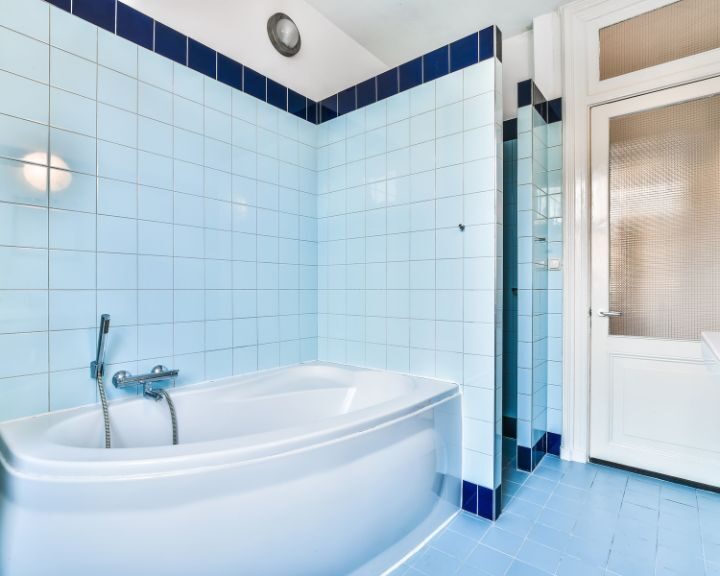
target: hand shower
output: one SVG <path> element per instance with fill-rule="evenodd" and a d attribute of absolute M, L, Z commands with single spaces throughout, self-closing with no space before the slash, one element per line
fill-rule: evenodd
<path fill-rule="evenodd" d="M 97 382 L 102 408 L 104 424 L 105 444 L 106 449 L 111 448 L 111 436 L 109 410 L 103 381 L 104 371 L 104 365 L 107 335 L 108 335 L 110 326 L 110 314 L 103 314 L 100 319 L 100 323 L 98 341 L 96 355 L 96 359 L 90 364 L 91 375 Z"/>

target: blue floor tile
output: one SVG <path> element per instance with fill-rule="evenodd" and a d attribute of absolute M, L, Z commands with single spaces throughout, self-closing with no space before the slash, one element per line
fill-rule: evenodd
<path fill-rule="evenodd" d="M 516 471 L 511 465 L 503 469 L 503 513 L 495 523 L 462 512 L 425 547 L 392 576 L 626 576 L 720 576 L 720 495 L 593 464 L 566 462 L 554 456 L 546 456 L 532 475 Z"/>

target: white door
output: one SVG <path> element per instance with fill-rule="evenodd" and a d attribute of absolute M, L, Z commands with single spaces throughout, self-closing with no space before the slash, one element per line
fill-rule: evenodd
<path fill-rule="evenodd" d="M 699 335 L 704 330 L 720 331 L 720 78 L 716 78 L 596 107 L 592 111 L 592 316 L 590 457 L 713 486 L 720 486 L 720 375 L 712 376 L 703 363 Z"/>

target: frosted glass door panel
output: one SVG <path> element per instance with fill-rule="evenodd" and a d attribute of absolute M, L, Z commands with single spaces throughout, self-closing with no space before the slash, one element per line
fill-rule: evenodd
<path fill-rule="evenodd" d="M 685 340 L 698 340 L 703 330 L 720 330 L 720 94 L 625 115 L 609 120 L 610 310 L 622 312 L 622 316 L 610 320 L 610 335 Z"/>

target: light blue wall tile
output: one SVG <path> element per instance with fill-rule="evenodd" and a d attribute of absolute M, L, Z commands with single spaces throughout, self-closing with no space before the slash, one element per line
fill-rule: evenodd
<path fill-rule="evenodd" d="M 76 211 L 96 213 L 96 196 L 97 180 L 95 176 L 57 169 L 50 169 L 50 207 Z"/>
<path fill-rule="evenodd" d="M 94 358 L 96 332 L 95 328 L 73 330 L 51 331 L 49 335 L 49 365 L 51 371 L 74 369 L 86 367 L 89 358 Z"/>
<path fill-rule="evenodd" d="M 173 290 L 139 290 L 138 297 L 138 319 L 141 324 L 173 323 Z M 141 328 L 140 335 L 141 342 L 143 337 L 143 332 Z"/>
<path fill-rule="evenodd" d="M 166 223 L 138 221 L 138 253 L 143 254 L 172 256 L 173 250 L 173 232 L 172 225 Z"/>
<path fill-rule="evenodd" d="M 27 0 L 23 2 L 19 2 L 16 0 L 0 0 L 0 25 L 46 43 L 49 41 L 49 5 L 39 0 Z"/>
<path fill-rule="evenodd" d="M 0 27 L 0 69 L 40 82 L 47 84 L 49 79 L 49 50 L 48 45 L 7 28 Z"/>
<path fill-rule="evenodd" d="M 173 192 L 168 190 L 143 186 L 138 187 L 138 216 L 140 219 L 164 222 L 172 222 L 173 218 Z"/>
<path fill-rule="evenodd" d="M 15 202 L 34 205 L 47 205 L 47 168 L 36 165 L 22 163 L 7 159 L 0 158 L 0 180 L 3 184 L 0 188 L 0 201 Z"/>
<path fill-rule="evenodd" d="M 130 218 L 137 218 L 137 187 L 134 183 L 126 182 L 104 178 L 98 178 L 97 209 L 97 213 Z"/>
<path fill-rule="evenodd" d="M 129 254 L 97 253 L 97 289 L 136 289 L 138 284 L 137 281 L 137 256 Z"/>
<path fill-rule="evenodd" d="M 115 107 L 99 103 L 97 111 L 97 122 L 98 138 L 126 146 L 131 147 L 137 147 L 137 128 L 138 124 L 136 115 L 130 112 L 125 111 Z"/>
<path fill-rule="evenodd" d="M 39 207 L 29 206 L 7 203 L 0 203 L 0 245 L 34 248 L 45 248 L 48 244 L 47 224 L 48 220 L 47 209 Z"/>
<path fill-rule="evenodd" d="M 173 118 L 173 99 L 171 93 L 140 81 L 138 88 L 138 110 L 139 114 L 168 124 L 172 124 Z"/>
<path fill-rule="evenodd" d="M 85 252 L 61 250 L 49 250 L 49 289 L 65 290 L 74 289 L 96 289 L 96 256 L 94 252 Z"/>
<path fill-rule="evenodd" d="M 49 295 L 49 330 L 63 330 L 95 327 L 97 321 L 96 308 L 96 293 L 92 290 L 50 290 Z M 112 322 L 115 323 L 115 317 Z"/>
<path fill-rule="evenodd" d="M 97 27 L 65 11 L 52 7 L 50 11 L 50 44 L 93 62 L 97 60 Z"/>
<path fill-rule="evenodd" d="M 179 95 L 185 98 L 202 104 L 204 97 L 204 76 L 198 72 L 178 63 L 174 63 L 174 84 L 173 89 L 174 93 Z"/>
<path fill-rule="evenodd" d="M 50 248 L 66 250 L 83 250 L 94 251 L 96 247 L 95 222 L 95 215 L 83 212 L 73 212 L 69 210 L 50 210 Z"/>
<path fill-rule="evenodd" d="M 202 134 L 204 122 L 204 110 L 201 104 L 176 95 L 173 99 L 173 122 L 175 126 L 195 133 Z"/>
<path fill-rule="evenodd" d="M 47 164 L 48 136 L 47 127 L 31 122 L 0 114 L 0 156 L 11 159 L 22 160 L 39 164 Z M 33 184 L 40 185 L 37 178 L 37 173 L 25 171 L 24 174 Z"/>
<path fill-rule="evenodd" d="M 92 175 L 96 174 L 97 155 L 96 150 L 96 142 L 94 138 L 62 130 L 51 128 L 50 133 L 50 165 L 53 167 Z"/>
<path fill-rule="evenodd" d="M 96 98 L 97 90 L 97 65 L 89 61 L 56 48 L 51 48 L 50 59 L 50 85 L 92 99 Z"/>
<path fill-rule="evenodd" d="M 47 332 L 32 332 L 0 335 L 0 378 L 6 378 L 46 372 L 48 368 L 48 337 Z M 0 380 L 0 387 L 4 384 L 5 380 Z"/>
<path fill-rule="evenodd" d="M 48 123 L 48 104 L 49 98 L 47 85 L 36 82 L 11 73 L 0 71 L 0 112 L 13 116 L 41 123 Z"/>
<path fill-rule="evenodd" d="M 173 131 L 170 125 L 140 116 L 138 119 L 138 145 L 139 149 L 157 154 L 168 156 L 172 156 L 173 144 Z"/>
<path fill-rule="evenodd" d="M 97 97 L 98 101 L 132 112 L 138 112 L 143 113 L 143 106 L 147 107 L 151 105 L 148 101 L 148 92 L 155 94 L 156 90 L 148 86 L 149 90 L 144 90 L 142 82 L 138 88 L 138 83 L 134 78 L 107 68 L 98 66 Z M 157 112 L 163 115 L 169 112 Z"/>
<path fill-rule="evenodd" d="M 46 330 L 48 325 L 48 295 L 46 290 L 1 290 L 0 295 L 0 333 L 31 332 Z"/>
<path fill-rule="evenodd" d="M 142 290 L 163 290 L 173 288 L 173 259 L 167 256 L 142 255 L 138 257 L 138 287 Z"/>
<path fill-rule="evenodd" d="M 173 91 L 173 62 L 155 53 L 138 47 L 138 77 L 141 81 L 160 88 L 166 91 Z"/>
<path fill-rule="evenodd" d="M 98 176 L 108 178 L 130 182 L 137 182 L 137 151 L 131 148 L 103 141 L 97 141 L 97 156 Z"/>
<path fill-rule="evenodd" d="M 96 101 L 56 88 L 50 88 L 50 124 L 54 127 L 94 137 L 96 134 L 97 112 Z"/>
<path fill-rule="evenodd" d="M 39 414 L 48 411 L 48 374 L 38 374 L 34 375 L 0 379 L 0 420 L 8 420 Z"/>
<path fill-rule="evenodd" d="M 205 77 L 204 80 L 204 104 L 208 107 L 226 114 L 230 114 L 232 110 L 232 94 L 233 90 L 221 82 Z"/>
<path fill-rule="evenodd" d="M 0 276 L 0 289 L 46 289 L 48 285 L 48 255 L 47 250 L 10 247 L 0 247 L 0 269 L 4 271 Z"/>
<path fill-rule="evenodd" d="M 50 373 L 49 377 L 50 387 L 49 391 L 50 395 L 50 410 L 61 410 L 95 403 L 97 399 L 96 382 L 89 375 L 88 369 L 79 369 L 75 370 L 69 370 Z"/>
<path fill-rule="evenodd" d="M 133 219 L 110 216 L 97 216 L 97 250 L 104 252 L 131 253 L 132 254 L 137 253 L 137 221 Z"/>
<path fill-rule="evenodd" d="M 98 32 L 98 63 L 101 65 L 132 77 L 137 77 L 138 47 L 132 42 L 107 31 L 100 29 Z"/>

